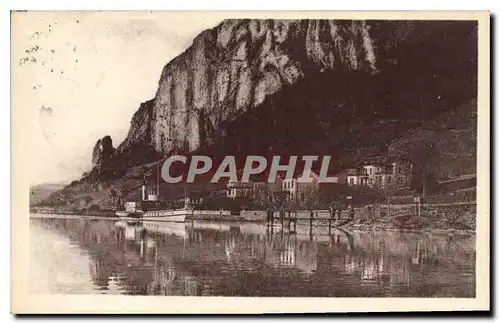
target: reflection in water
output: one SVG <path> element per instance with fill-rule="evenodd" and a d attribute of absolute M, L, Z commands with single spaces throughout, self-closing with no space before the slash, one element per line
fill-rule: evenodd
<path fill-rule="evenodd" d="M 32 278 L 38 292 L 126 294 L 139 295 L 298 296 L 379 297 L 383 296 L 450 297 L 473 297 L 475 293 L 475 237 L 392 232 L 349 232 L 337 229 L 317 228 L 311 233 L 308 226 L 297 226 L 295 233 L 289 234 L 279 228 L 267 228 L 265 224 L 195 221 L 184 224 L 149 222 L 128 223 L 114 220 L 101 220 L 33 218 L 31 222 L 32 257 Z"/>

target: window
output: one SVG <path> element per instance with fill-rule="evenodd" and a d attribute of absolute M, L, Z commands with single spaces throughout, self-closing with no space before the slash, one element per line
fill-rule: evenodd
<path fill-rule="evenodd" d="M 349 181 L 350 185 L 354 185 L 354 178 L 350 177 L 352 178 L 349 178 Z"/>

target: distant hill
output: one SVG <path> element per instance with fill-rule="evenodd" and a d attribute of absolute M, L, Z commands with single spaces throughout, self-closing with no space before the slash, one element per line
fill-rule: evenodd
<path fill-rule="evenodd" d="M 55 192 L 59 191 L 60 190 L 66 186 L 66 184 L 60 183 L 52 183 L 48 184 L 42 184 L 31 187 L 30 188 L 30 205 L 36 205 L 38 204 L 45 199 Z"/>

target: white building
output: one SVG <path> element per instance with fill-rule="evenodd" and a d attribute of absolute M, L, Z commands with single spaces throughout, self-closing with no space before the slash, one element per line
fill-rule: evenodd
<path fill-rule="evenodd" d="M 229 182 L 227 185 L 227 197 L 235 199 L 236 198 L 248 198 L 252 196 L 253 192 L 253 186 L 252 182 Z"/>
<path fill-rule="evenodd" d="M 347 183 L 350 186 L 357 186 L 384 189 L 408 189 L 411 187 L 412 175 L 412 163 L 407 159 L 396 156 L 391 156 L 387 157 L 383 156 L 378 156 L 365 159 L 354 168 L 348 170 Z"/>

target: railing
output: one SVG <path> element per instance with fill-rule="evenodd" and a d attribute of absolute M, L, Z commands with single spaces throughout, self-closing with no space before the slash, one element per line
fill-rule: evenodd
<path fill-rule="evenodd" d="M 451 195 L 449 194 L 438 195 L 426 196 L 423 200 L 423 204 L 428 204 L 451 203 L 459 203 L 472 202 L 476 201 L 476 195 L 475 191 L 473 192 L 465 192 L 455 193 Z M 414 204 L 414 196 L 392 196 L 386 200 L 391 204 Z"/>

